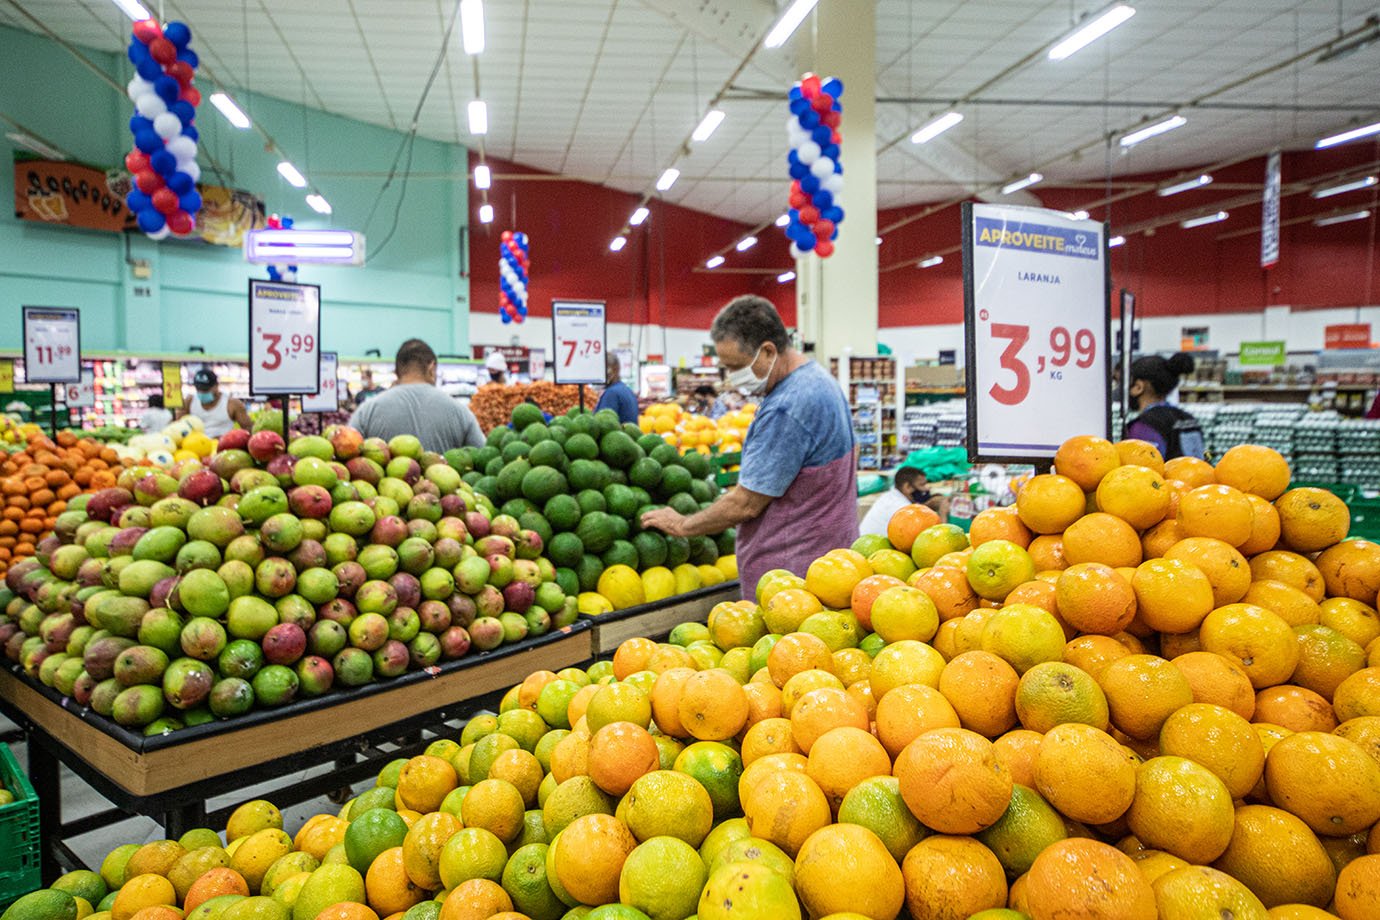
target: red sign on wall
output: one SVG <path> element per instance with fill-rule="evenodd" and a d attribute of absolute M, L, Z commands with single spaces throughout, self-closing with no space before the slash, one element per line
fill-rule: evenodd
<path fill-rule="evenodd" d="M 1324 349 L 1362 349 L 1371 347 L 1371 325 L 1366 322 L 1356 324 L 1337 324 L 1325 326 Z"/>

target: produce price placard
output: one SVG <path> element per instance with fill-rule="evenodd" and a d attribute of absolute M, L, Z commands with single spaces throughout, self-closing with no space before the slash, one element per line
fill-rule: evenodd
<path fill-rule="evenodd" d="M 81 378 L 80 314 L 77 308 L 23 306 L 24 359 L 25 381 L 29 383 L 79 383 Z"/>
<path fill-rule="evenodd" d="M 181 364 L 173 362 L 164 362 L 161 368 L 162 390 L 165 408 L 169 410 L 183 408 L 184 404 L 182 370 Z"/>
<path fill-rule="evenodd" d="M 591 384 L 602 385 L 606 379 L 606 307 L 604 302 L 553 300 L 552 309 L 554 349 L 553 362 L 556 384 Z"/>
<path fill-rule="evenodd" d="M 336 352 L 320 352 L 320 389 L 317 393 L 303 395 L 302 408 L 304 412 L 332 412 L 339 411 L 338 357 Z"/>
<path fill-rule="evenodd" d="M 0 393 L 10 393 L 14 392 L 14 361 L 11 359 L 0 359 Z"/>
<path fill-rule="evenodd" d="M 963 237 L 965 304 L 967 443 L 971 462 L 1026 462 L 1053 457 L 1062 441 L 1079 434 L 1110 435 L 1110 298 L 1105 226 L 1095 221 L 1073 219 L 1064 212 L 1035 208 L 965 203 Z"/>
<path fill-rule="evenodd" d="M 79 382 L 65 385 L 64 390 L 64 401 L 68 408 L 90 408 L 95 406 L 95 384 L 94 371 L 86 369 L 81 371 L 81 378 Z"/>
<path fill-rule="evenodd" d="M 251 395 L 289 395 L 317 393 L 320 387 L 320 286 L 251 279 L 249 283 L 249 362 Z"/>

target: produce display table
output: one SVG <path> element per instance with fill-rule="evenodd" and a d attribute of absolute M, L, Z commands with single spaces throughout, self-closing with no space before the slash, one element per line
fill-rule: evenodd
<path fill-rule="evenodd" d="M 635 637 L 663 638 L 678 624 L 687 621 L 702 621 L 712 607 L 720 602 L 738 600 L 740 596 L 739 581 L 731 580 L 718 585 L 711 586 L 656 602 L 587 618 L 594 626 L 593 644 L 595 655 L 611 655 L 624 640 Z"/>
<path fill-rule="evenodd" d="M 40 802 L 45 881 L 58 875 L 60 863 L 77 863 L 62 841 L 133 813 L 160 820 L 168 836 L 175 839 L 189 828 L 207 825 L 206 799 L 336 760 L 342 769 L 274 793 L 274 804 L 284 807 L 376 774 L 387 760 L 421 751 L 428 741 L 415 739 L 418 732 L 496 705 L 505 691 L 532 671 L 581 665 L 593 657 L 596 625 L 581 621 L 557 631 L 404 676 L 248 714 L 229 721 L 215 722 L 149 738 L 132 732 L 25 676 L 15 665 L 0 666 L 0 709 L 26 731 L 29 741 L 29 773 Z M 58 762 L 63 763 L 116 806 L 116 810 L 62 823 Z M 376 746 L 414 736 L 402 750 L 379 751 Z"/>

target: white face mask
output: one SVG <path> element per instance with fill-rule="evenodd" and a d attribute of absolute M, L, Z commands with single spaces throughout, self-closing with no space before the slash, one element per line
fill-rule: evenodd
<path fill-rule="evenodd" d="M 776 361 L 775 356 L 766 376 L 759 377 L 755 374 L 752 368 L 761 352 L 761 345 L 748 365 L 728 373 L 724 381 L 724 387 L 729 390 L 739 390 L 748 395 L 754 395 L 760 393 L 765 386 L 774 368 Z"/>

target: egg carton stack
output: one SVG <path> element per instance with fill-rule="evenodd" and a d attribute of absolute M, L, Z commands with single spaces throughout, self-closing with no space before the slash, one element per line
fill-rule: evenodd
<path fill-rule="evenodd" d="M 937 405 L 932 405 L 906 407 L 903 419 L 903 424 L 908 437 L 908 443 L 912 449 L 934 446 L 936 440 L 937 424 L 941 410 Z"/>
<path fill-rule="evenodd" d="M 967 419 L 966 410 L 960 402 L 957 408 L 950 408 L 938 417 L 936 427 L 936 446 L 947 447 L 965 446 L 967 439 Z"/>
<path fill-rule="evenodd" d="M 1209 457 L 1219 457 L 1232 447 L 1251 440 L 1254 432 L 1255 410 L 1236 405 L 1220 404 L 1193 405 L 1191 410 L 1204 432 L 1205 444 Z"/>
<path fill-rule="evenodd" d="M 1317 415 L 1307 412 L 1306 406 L 1279 406 L 1257 407 L 1254 428 L 1249 438 L 1241 443 L 1254 443 L 1273 448 L 1281 453 L 1288 460 L 1299 453 L 1301 448 L 1308 452 L 1307 438 L 1302 446 L 1297 436 L 1298 427 Z M 1325 434 L 1318 437 L 1320 446 L 1313 452 L 1320 452 L 1328 449 Z M 1326 429 L 1328 425 L 1320 425 L 1319 429 Z"/>
<path fill-rule="evenodd" d="M 1336 429 L 1336 444 L 1340 470 L 1340 482 L 1357 486 L 1367 490 L 1380 490 L 1380 420 L 1358 419 L 1345 419 L 1340 422 Z"/>
<path fill-rule="evenodd" d="M 1337 434 L 1342 421 L 1334 411 L 1307 413 L 1292 422 L 1293 455 L 1290 459 L 1295 480 L 1315 482 L 1340 482 L 1343 463 L 1339 463 Z"/>

